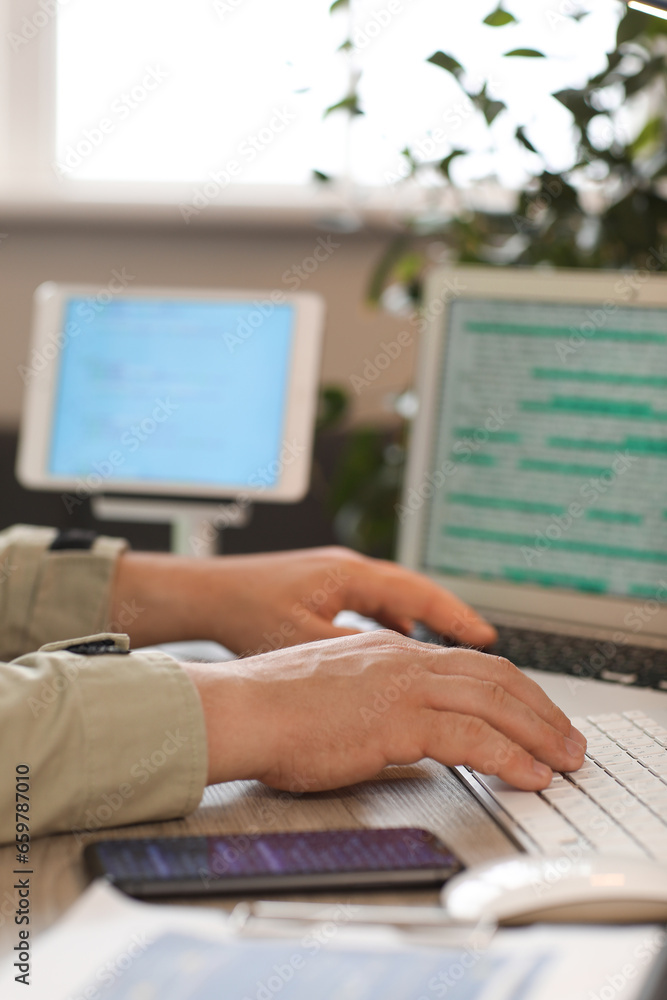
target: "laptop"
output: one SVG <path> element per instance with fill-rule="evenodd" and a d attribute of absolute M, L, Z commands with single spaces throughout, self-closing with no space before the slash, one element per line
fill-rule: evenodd
<path fill-rule="evenodd" d="M 667 860 L 667 275 L 645 270 L 634 273 L 468 267 L 433 271 L 426 289 L 418 377 L 419 410 L 413 428 L 404 493 L 398 508 L 400 561 L 440 582 L 483 613 L 499 630 L 498 652 L 526 670 L 589 738 L 586 765 L 574 775 L 555 775 L 551 787 L 541 794 L 515 791 L 498 779 L 459 768 L 460 777 L 522 849 L 545 852 L 590 851 Z M 447 641 L 422 631 L 417 638 Z"/>

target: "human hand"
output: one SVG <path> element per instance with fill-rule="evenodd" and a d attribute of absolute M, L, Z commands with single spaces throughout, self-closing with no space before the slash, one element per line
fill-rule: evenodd
<path fill-rule="evenodd" d="M 427 756 L 449 766 L 466 764 L 487 774 L 495 774 L 519 788 L 533 790 L 548 786 L 553 770 L 575 770 L 583 764 L 585 739 L 537 685 L 506 660 L 472 650 L 438 648 L 385 630 L 308 644 L 218 665 L 183 664 L 201 696 L 208 737 L 209 783 L 255 777 L 273 787 L 299 792 L 332 789 L 374 777 L 387 764 L 410 764 Z"/>
<path fill-rule="evenodd" d="M 372 559 L 338 546 L 267 554 L 194 559 L 157 554 L 129 552 L 120 558 L 115 590 L 115 606 L 133 599 L 143 615 L 127 627 L 135 645 L 184 639 L 214 639 L 238 653 L 249 655 L 319 639 L 354 634 L 352 630 L 334 626 L 333 619 L 343 609 L 353 610 L 397 631 L 409 633 L 415 619 L 460 642 L 485 647 L 495 639 L 495 630 L 464 602 L 423 575 L 388 561 Z"/>

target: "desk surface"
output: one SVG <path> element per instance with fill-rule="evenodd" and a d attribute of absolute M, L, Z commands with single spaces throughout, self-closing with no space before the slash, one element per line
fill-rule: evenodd
<path fill-rule="evenodd" d="M 513 845 L 449 769 L 428 760 L 409 767 L 389 767 L 375 780 L 337 791 L 294 797 L 250 780 L 209 787 L 197 811 L 181 820 L 124 827 L 89 836 L 90 843 L 102 837 L 159 836 L 360 827 L 422 826 L 439 835 L 467 865 L 516 852 Z M 76 900 L 89 883 L 80 858 L 84 844 L 68 833 L 34 840 L 31 847 L 32 879 L 32 929 L 35 934 L 47 928 Z M 3 954 L 15 943 L 13 913 L 16 904 L 12 890 L 15 850 L 9 847 L 0 849 L 2 881 L 0 888 L 0 949 Z M 436 890 L 406 890 L 399 892 L 354 893 L 355 902 L 434 904 L 437 900 Z M 239 900 L 231 898 L 178 901 L 229 909 Z M 306 897 L 287 896 L 283 898 L 341 899 L 339 894 L 310 894 Z"/>

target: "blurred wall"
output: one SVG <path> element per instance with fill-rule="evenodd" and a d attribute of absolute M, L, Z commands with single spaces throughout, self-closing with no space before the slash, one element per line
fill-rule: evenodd
<path fill-rule="evenodd" d="M 105 287 L 115 269 L 133 276 L 131 285 L 280 288 L 286 291 L 311 290 L 324 295 L 327 307 L 327 322 L 321 381 L 343 385 L 352 396 L 354 421 L 388 419 L 384 401 L 389 392 L 404 389 L 412 377 L 414 340 L 400 351 L 381 371 L 366 364 L 382 351 L 381 343 L 393 341 L 402 330 L 410 329 L 406 322 L 365 306 L 364 299 L 370 274 L 388 239 L 387 235 L 329 233 L 315 229 L 227 229 L 223 227 L 189 228 L 155 223 L 132 227 L 119 222 L 90 223 L 74 222 L 3 221 L 0 216 L 0 428 L 11 429 L 18 425 L 23 385 L 18 370 L 28 357 L 32 292 L 44 280 L 77 281 Z"/>

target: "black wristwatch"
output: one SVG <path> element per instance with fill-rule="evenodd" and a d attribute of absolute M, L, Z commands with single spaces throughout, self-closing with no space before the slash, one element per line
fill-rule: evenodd
<path fill-rule="evenodd" d="M 90 550 L 98 536 L 96 531 L 89 529 L 85 529 L 74 528 L 72 529 L 60 530 L 50 546 L 50 550 L 67 550 L 71 549 L 80 550 Z"/>

